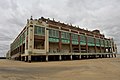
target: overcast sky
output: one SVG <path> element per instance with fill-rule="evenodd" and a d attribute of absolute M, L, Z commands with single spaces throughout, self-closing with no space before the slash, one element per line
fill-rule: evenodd
<path fill-rule="evenodd" d="M 117 43 L 118 49 L 120 48 L 120 37 L 119 39 L 120 33 L 120 0 L 1 0 L 0 5 L 0 56 L 4 56 L 8 50 L 10 44 L 20 32 L 22 30 L 26 23 L 26 19 L 30 18 L 31 14 L 33 17 L 34 18 L 38 18 L 42 16 L 48 18 L 48 17 L 52 19 L 53 17 L 56 20 L 67 23 L 71 23 L 77 26 L 78 26 L 79 24 L 80 28 L 84 28 L 90 30 L 99 29 L 101 32 L 102 33 L 106 35 L 106 37 L 113 37 L 116 43 Z"/>

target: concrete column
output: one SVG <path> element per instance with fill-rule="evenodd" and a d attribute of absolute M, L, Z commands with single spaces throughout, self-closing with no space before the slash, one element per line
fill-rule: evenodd
<path fill-rule="evenodd" d="M 79 59 L 81 59 L 81 55 L 79 55 Z"/>
<path fill-rule="evenodd" d="M 45 27 L 45 49 L 46 55 L 49 51 L 49 32 Z"/>
<path fill-rule="evenodd" d="M 48 55 L 46 55 L 46 61 L 48 61 Z"/>
<path fill-rule="evenodd" d="M 27 62 L 27 56 L 25 56 L 25 60 L 23 61 Z"/>
<path fill-rule="evenodd" d="M 86 41 L 86 53 L 88 53 L 88 39 L 86 34 L 85 33 Z"/>
<path fill-rule="evenodd" d="M 102 53 L 102 48 L 101 43 L 102 43 L 100 38 L 100 53 Z"/>
<path fill-rule="evenodd" d="M 59 59 L 61 62 L 62 58 L 61 55 L 59 55 Z"/>
<path fill-rule="evenodd" d="M 104 42 L 104 53 L 106 53 L 105 43 L 105 39 L 102 40 L 104 40 L 103 44 Z"/>
<path fill-rule="evenodd" d="M 31 62 L 31 55 L 29 55 L 28 58 L 28 62 Z"/>
<path fill-rule="evenodd" d="M 71 61 L 72 59 L 72 54 L 70 57 Z"/>
<path fill-rule="evenodd" d="M 34 26 L 32 25 L 31 24 L 28 28 L 28 54 L 31 55 L 33 51 L 34 47 Z"/>
<path fill-rule="evenodd" d="M 78 37 L 79 49 L 79 53 L 81 53 L 81 49 L 80 40 L 80 34 Z"/>
<path fill-rule="evenodd" d="M 94 34 L 94 38 L 95 50 L 95 54 L 97 52 L 96 41 L 95 35 Z"/>
<path fill-rule="evenodd" d="M 62 42 L 61 37 L 61 31 L 59 31 L 59 44 L 58 49 L 59 47 L 59 52 L 61 52 L 62 47 L 62 43 L 61 40 Z"/>
<path fill-rule="evenodd" d="M 72 37 L 70 32 L 70 51 L 72 54 Z"/>

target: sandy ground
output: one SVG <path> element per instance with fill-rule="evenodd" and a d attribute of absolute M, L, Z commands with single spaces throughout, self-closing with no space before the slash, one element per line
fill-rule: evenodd
<path fill-rule="evenodd" d="M 93 59 L 83 60 L 65 61 L 61 61 L 43 62 L 36 62 L 30 63 L 18 61 L 7 60 L 3 59 L 0 60 L 0 80 L 120 80 L 120 57 L 116 58 L 111 58 Z"/>

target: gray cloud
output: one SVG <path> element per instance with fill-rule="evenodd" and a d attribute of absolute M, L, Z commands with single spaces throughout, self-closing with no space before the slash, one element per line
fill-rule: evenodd
<path fill-rule="evenodd" d="M 30 18 L 30 17 L 32 14 L 34 18 L 38 18 L 42 16 L 49 18 L 54 18 L 57 20 L 67 23 L 71 23 L 75 25 L 79 25 L 82 28 L 86 28 L 90 30 L 96 29 L 100 29 L 102 33 L 103 33 L 107 36 L 105 37 L 113 37 L 118 46 L 119 49 L 120 47 L 120 40 L 119 36 L 120 32 L 120 4 L 119 6 L 120 2 L 119 0 L 33 0 L 2 0 L 0 3 L 0 14 L 1 12 L 0 19 L 0 56 L 4 56 L 8 49 L 9 49 L 9 45 L 15 38 L 20 32 L 22 30 L 26 23 L 26 19 Z"/>

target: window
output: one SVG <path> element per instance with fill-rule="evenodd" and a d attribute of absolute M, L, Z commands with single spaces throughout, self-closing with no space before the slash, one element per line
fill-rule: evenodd
<path fill-rule="evenodd" d="M 59 31 L 58 30 L 54 30 L 50 29 L 49 32 L 49 37 L 52 37 L 59 38 Z"/>
<path fill-rule="evenodd" d="M 65 38 L 65 32 L 62 32 L 61 34 L 61 38 Z"/>
<path fill-rule="evenodd" d="M 96 38 L 96 46 L 100 46 L 100 39 Z"/>
<path fill-rule="evenodd" d="M 71 34 L 72 38 L 72 40 L 74 40 L 78 41 L 78 35 L 76 34 Z"/>
<path fill-rule="evenodd" d="M 34 32 L 35 34 L 40 35 L 45 35 L 45 28 L 44 27 L 36 26 L 35 25 Z"/>
<path fill-rule="evenodd" d="M 108 42 L 109 41 L 105 40 L 105 46 L 108 46 Z"/>
<path fill-rule="evenodd" d="M 101 46 L 104 46 L 104 41 L 105 40 L 101 39 Z"/>
<path fill-rule="evenodd" d="M 100 39 L 96 39 L 96 44 L 100 44 Z"/>
<path fill-rule="evenodd" d="M 61 38 L 66 39 L 70 39 L 70 34 L 66 32 L 62 32 L 61 34 Z"/>
<path fill-rule="evenodd" d="M 80 35 L 80 41 L 85 42 L 86 42 L 86 39 L 85 35 Z"/>
<path fill-rule="evenodd" d="M 88 43 L 94 43 L 94 38 L 92 37 L 88 37 Z"/>

